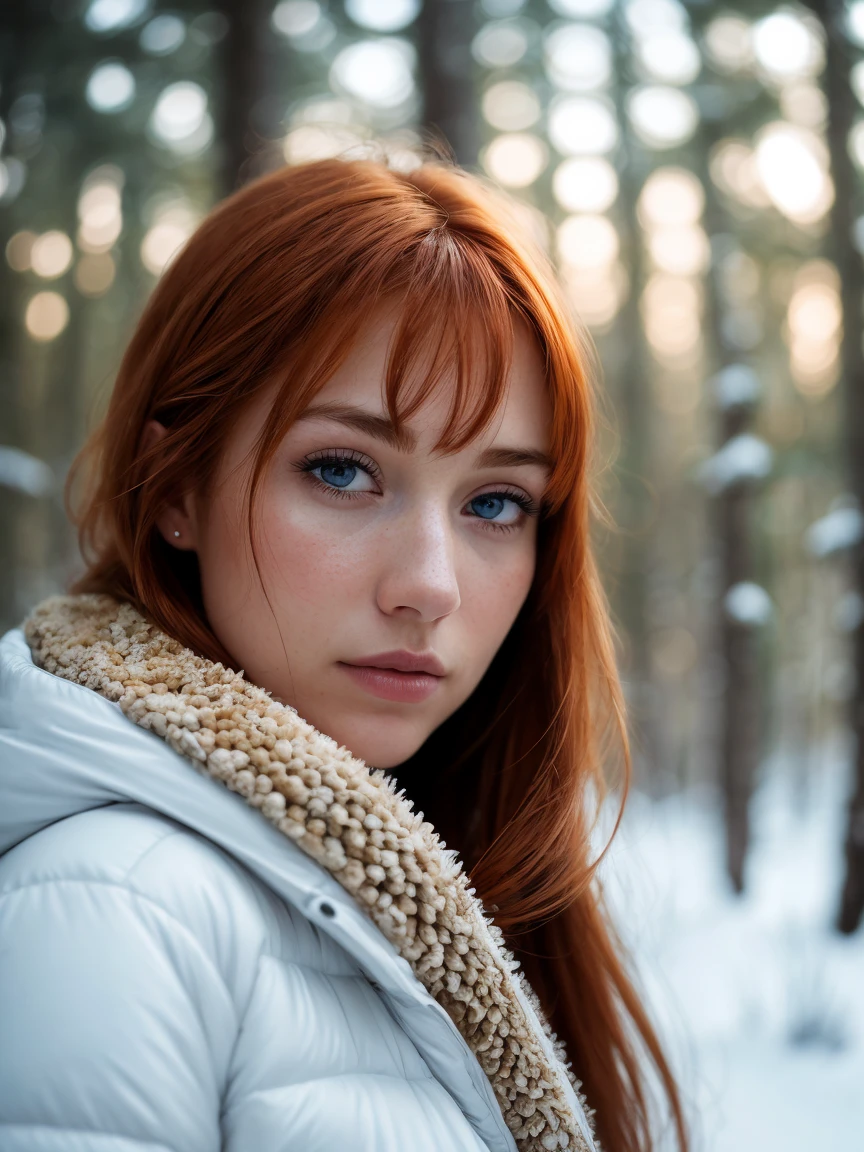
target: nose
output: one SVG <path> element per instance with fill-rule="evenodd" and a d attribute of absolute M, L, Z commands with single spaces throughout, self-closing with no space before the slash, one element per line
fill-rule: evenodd
<path fill-rule="evenodd" d="M 378 608 L 388 615 L 410 615 L 419 621 L 430 623 L 454 612 L 460 605 L 460 594 L 455 559 L 455 544 L 447 510 L 428 506 L 422 509 L 413 508 L 392 524 L 388 540 L 382 551 L 383 563 L 377 589 Z"/>

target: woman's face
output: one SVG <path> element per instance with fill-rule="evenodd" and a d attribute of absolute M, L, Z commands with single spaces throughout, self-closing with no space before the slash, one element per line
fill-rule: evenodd
<path fill-rule="evenodd" d="M 512 625 L 528 593 L 535 567 L 537 518 L 548 476 L 550 410 L 539 349 L 525 324 L 517 324 L 508 393 L 489 430 L 461 451 L 446 456 L 432 450 L 445 426 L 453 382 L 446 379 L 397 437 L 388 420 L 382 389 L 388 345 L 395 321 L 392 315 L 372 322 L 345 362 L 283 438 L 260 488 L 255 521 L 258 568 L 249 542 L 246 496 L 255 443 L 272 402 L 272 391 L 251 405 L 233 432 L 206 498 L 187 497 L 182 507 L 166 509 L 158 525 L 169 543 L 198 553 L 205 609 L 212 629 L 246 677 L 297 709 L 300 715 L 374 766 L 391 769 L 408 758 L 473 692 Z"/>

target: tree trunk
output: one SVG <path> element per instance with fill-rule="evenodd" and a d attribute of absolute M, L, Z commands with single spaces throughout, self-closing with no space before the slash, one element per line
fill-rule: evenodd
<path fill-rule="evenodd" d="M 853 242 L 853 228 L 860 199 L 859 181 L 848 150 L 848 137 L 857 113 L 850 83 L 850 70 L 854 60 L 844 33 L 846 4 L 841 0 L 811 0 L 810 6 L 822 21 L 826 36 L 826 62 L 824 85 L 829 107 L 828 138 L 836 194 L 831 216 L 833 253 L 840 277 L 844 326 L 842 344 L 842 379 L 849 488 L 864 509 L 864 350 L 862 346 L 861 323 L 864 282 L 861 257 Z M 846 872 L 838 918 L 838 929 L 847 934 L 856 930 L 864 911 L 864 622 L 857 627 L 851 637 L 856 686 L 850 706 L 849 721 L 853 738 L 854 764 L 845 843 Z M 859 594 L 864 596 L 864 545 L 858 545 L 850 554 L 854 585 Z"/>
<path fill-rule="evenodd" d="M 229 29 L 221 43 L 217 122 L 216 128 L 220 159 L 218 182 L 221 194 L 227 197 L 253 176 L 249 164 L 255 145 L 250 124 L 250 113 L 260 95 L 263 65 L 259 31 L 263 19 L 260 0 L 221 0 L 220 9 L 229 22 Z"/>
<path fill-rule="evenodd" d="M 754 627 L 731 618 L 725 610 L 723 598 L 736 583 L 752 579 L 751 522 L 752 493 L 749 486 L 740 485 L 721 494 L 718 499 L 719 509 L 721 573 L 720 629 L 724 671 L 722 707 L 721 780 L 724 803 L 727 871 L 735 891 L 740 894 L 744 888 L 744 869 L 750 838 L 749 808 L 759 757 L 759 682 L 757 652 L 758 634 Z M 741 429 L 742 413 L 725 414 L 724 442 Z"/>
<path fill-rule="evenodd" d="M 622 211 L 622 248 L 629 278 L 628 293 L 615 323 L 623 344 L 615 375 L 617 388 L 614 400 L 617 426 L 620 430 L 621 453 L 615 467 L 620 481 L 619 516 L 622 550 L 618 581 L 619 611 L 627 643 L 627 657 L 623 667 L 633 747 L 634 773 L 641 787 L 658 794 L 672 787 L 661 737 L 657 695 L 652 673 L 649 598 L 650 581 L 657 565 L 652 554 L 652 528 L 656 497 L 649 480 L 654 439 L 651 404 L 651 355 L 640 309 L 640 298 L 646 282 L 643 237 L 636 209 L 639 193 L 654 164 L 633 132 L 626 110 L 632 41 L 622 16 L 614 38 L 616 83 L 613 96 L 624 142 L 624 161 L 620 171 L 619 201 Z"/>
<path fill-rule="evenodd" d="M 761 750 L 761 712 L 762 696 L 758 662 L 759 644 L 758 627 L 733 618 L 726 609 L 726 594 L 738 583 L 754 580 L 753 533 L 752 515 L 755 485 L 745 481 L 722 490 L 714 499 L 713 516 L 718 566 L 715 627 L 722 668 L 722 695 L 719 703 L 718 778 L 723 803 L 727 874 L 736 893 L 744 891 L 745 866 L 750 843 L 750 806 Z M 711 264 L 704 280 L 706 337 L 710 343 L 708 351 L 718 374 L 735 365 L 746 371 L 746 357 L 731 343 L 724 326 L 728 307 L 717 272 L 723 239 L 731 231 L 729 218 L 717 194 L 707 162 L 712 148 L 722 136 L 731 130 L 725 110 L 718 106 L 703 125 L 697 172 L 705 192 L 703 224 L 712 248 Z M 718 449 L 749 428 L 760 392 L 755 380 L 752 395 L 734 402 L 719 389 L 715 401 Z"/>
<path fill-rule="evenodd" d="M 470 47 L 476 28 L 473 0 L 424 0 L 417 31 L 418 35 L 419 61 L 424 107 L 423 123 L 435 139 L 446 141 L 458 163 L 465 167 L 473 167 L 477 161 L 479 142 L 477 119 L 477 100 L 474 83 L 475 68 Z"/>

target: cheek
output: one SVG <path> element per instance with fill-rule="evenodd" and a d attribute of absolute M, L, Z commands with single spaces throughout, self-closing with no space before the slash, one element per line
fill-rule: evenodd
<path fill-rule="evenodd" d="M 346 532 L 344 520 L 314 504 L 303 490 L 271 488 L 265 485 L 258 498 L 253 523 L 255 556 L 250 545 L 248 519 L 241 499 L 230 493 L 211 504 L 203 546 L 199 551 L 208 612 L 216 601 L 218 616 L 238 615 L 249 622 L 251 631 L 258 631 L 257 641 L 269 644 L 274 613 L 280 624 L 286 624 L 285 636 L 314 641 L 313 630 L 324 622 L 329 633 L 340 614 L 355 609 L 364 596 L 368 598 L 371 579 L 364 579 L 374 561 L 375 547 L 369 533 Z M 265 625 L 269 637 L 259 634 Z"/>
<path fill-rule="evenodd" d="M 344 523 L 304 500 L 301 495 L 297 500 L 263 497 L 256 535 L 260 568 L 268 592 L 278 599 L 290 595 L 290 601 L 302 610 L 323 610 L 336 615 L 340 606 L 356 600 L 366 590 L 364 576 L 369 564 L 370 542 L 356 533 L 346 532 Z"/>
<path fill-rule="evenodd" d="M 473 565 L 467 568 L 460 583 L 463 616 L 472 646 L 469 653 L 487 665 L 512 626 L 530 590 L 536 566 L 536 547 L 534 541 L 524 540 L 511 550 L 501 549 L 491 562 Z"/>

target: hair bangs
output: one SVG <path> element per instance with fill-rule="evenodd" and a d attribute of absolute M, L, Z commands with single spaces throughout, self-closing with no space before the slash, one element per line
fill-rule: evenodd
<path fill-rule="evenodd" d="M 429 232 L 415 249 L 407 282 L 399 298 L 400 315 L 391 340 L 385 379 L 385 395 L 389 418 L 397 428 L 416 415 L 446 380 L 452 392 L 447 418 L 435 449 L 447 453 L 457 452 L 481 435 L 489 426 L 506 395 L 513 345 L 513 312 L 506 288 L 485 253 L 464 236 L 454 233 L 444 225 Z"/>

